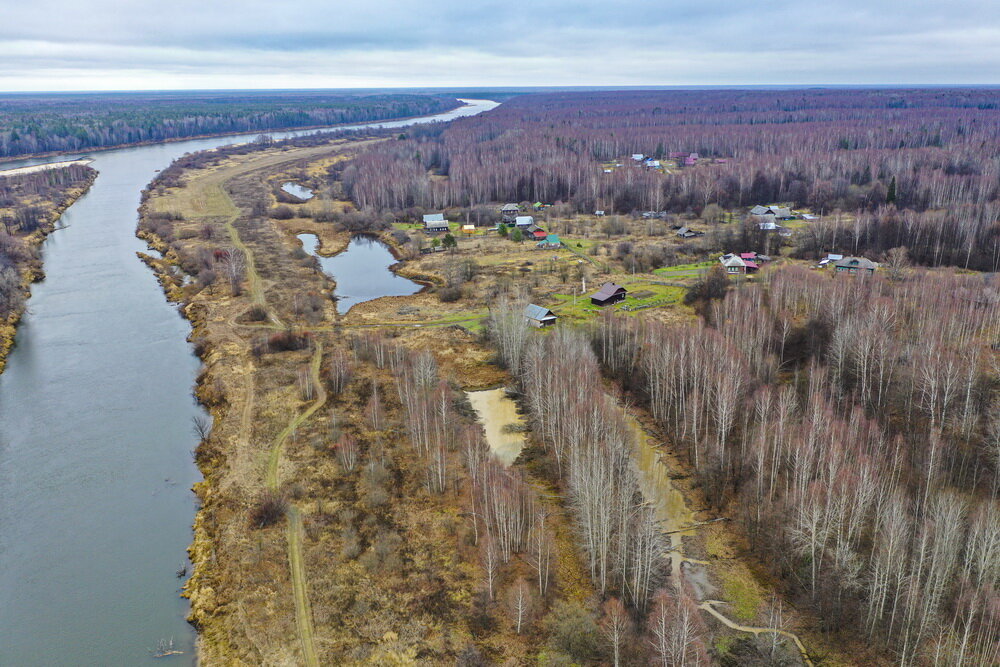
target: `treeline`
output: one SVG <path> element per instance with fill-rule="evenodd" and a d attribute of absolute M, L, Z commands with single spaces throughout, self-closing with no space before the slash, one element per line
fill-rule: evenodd
<path fill-rule="evenodd" d="M 960 230 L 959 235 L 941 235 L 944 246 L 974 247 L 967 257 L 970 267 L 986 269 L 999 238 L 1000 92 L 991 89 L 961 90 L 661 91 L 530 95 L 512 99 L 491 112 L 438 127 L 414 129 L 407 140 L 380 144 L 359 155 L 343 172 L 347 192 L 361 207 L 392 211 L 417 206 L 431 209 L 511 201 L 565 202 L 578 212 L 647 210 L 698 213 L 711 203 L 730 208 L 780 201 L 826 213 L 838 210 L 880 217 L 886 207 L 895 207 L 924 226 Z M 665 174 L 628 159 L 635 152 L 658 158 L 692 151 L 707 159 Z M 857 252 L 879 249 L 872 233 L 858 233 Z M 921 253 L 947 261 L 949 253 Z"/>
<path fill-rule="evenodd" d="M 82 165 L 72 165 L 64 168 L 0 177 L 0 322 L 7 321 L 10 316 L 21 312 L 26 294 L 22 284 L 22 273 L 30 266 L 37 263 L 37 247 L 23 238 L 53 223 L 55 211 L 65 203 L 70 189 L 84 187 L 97 175 L 93 169 Z"/>
<path fill-rule="evenodd" d="M 1000 286 L 995 279 L 934 274 L 920 275 L 904 281 L 838 279 L 792 268 L 773 273 L 766 285 L 735 289 L 708 310 L 708 323 L 693 328 L 607 316 L 595 330 L 593 344 L 605 369 L 647 402 L 652 414 L 687 456 L 711 501 L 738 514 L 761 561 L 771 565 L 791 596 L 815 612 L 826 632 L 863 639 L 877 651 L 886 646 L 899 664 L 995 665 L 1000 658 L 1000 480 Z"/>
<path fill-rule="evenodd" d="M 243 133 L 384 120 L 442 112 L 461 106 L 457 100 L 444 96 L 422 95 L 365 95 L 281 92 L 245 94 L 227 93 L 74 94 L 21 95 L 0 97 L 0 157 L 49 152 L 64 152 L 223 133 Z"/>

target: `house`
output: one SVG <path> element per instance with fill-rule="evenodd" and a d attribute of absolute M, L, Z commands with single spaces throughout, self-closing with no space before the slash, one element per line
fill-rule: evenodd
<path fill-rule="evenodd" d="M 763 221 L 758 223 L 759 229 L 763 231 L 778 231 L 784 229 L 773 221 L 769 220 Z"/>
<path fill-rule="evenodd" d="M 792 220 L 796 217 L 788 207 L 770 206 L 765 207 L 760 205 L 755 205 L 750 211 L 751 215 L 761 218 L 768 218 L 772 221 L 779 220 Z"/>
<path fill-rule="evenodd" d="M 557 317 L 552 311 L 543 307 L 533 304 L 529 304 L 525 309 L 524 314 L 526 322 L 531 325 L 540 328 L 553 325 L 555 324 Z"/>
<path fill-rule="evenodd" d="M 693 230 L 688 227 L 684 226 L 677 230 L 676 235 L 682 238 L 693 238 L 703 236 L 704 232 L 697 231 Z"/>
<path fill-rule="evenodd" d="M 461 230 L 464 234 L 471 235 L 475 233 L 476 229 L 475 225 L 469 224 L 465 224 L 467 225 L 463 225 Z"/>
<path fill-rule="evenodd" d="M 632 154 L 631 158 L 635 161 L 640 162 L 638 161 L 642 161 L 645 159 L 645 155 L 641 153 L 634 153 L 636 154 Z"/>
<path fill-rule="evenodd" d="M 532 237 L 537 241 L 541 241 L 546 239 L 548 235 L 546 231 L 539 228 L 532 232 L 531 233 Z"/>
<path fill-rule="evenodd" d="M 832 262 L 836 262 L 844 259 L 844 256 L 840 254 L 828 253 L 826 257 L 818 262 L 818 267 L 824 268 Z"/>
<path fill-rule="evenodd" d="M 836 272 L 853 274 L 862 273 L 873 274 L 878 267 L 877 263 L 862 257 L 846 257 L 834 263 Z"/>
<path fill-rule="evenodd" d="M 534 210 L 538 211 L 539 210 L 540 210 L 546 206 L 544 203 L 540 202 L 535 202 L 533 205 Z"/>
<path fill-rule="evenodd" d="M 646 167 L 653 168 L 659 168 L 661 165 L 660 160 L 648 159 L 644 163 Z"/>
<path fill-rule="evenodd" d="M 754 252 L 746 252 L 738 254 L 730 253 L 720 256 L 720 262 L 728 274 L 742 274 L 753 273 L 759 270 L 761 264 L 765 262 L 770 261 L 770 257 L 758 254 Z"/>
<path fill-rule="evenodd" d="M 684 166 L 696 166 L 698 158 L 696 153 L 693 153 L 684 159 Z"/>
<path fill-rule="evenodd" d="M 544 239 L 537 244 L 537 247 L 543 249 L 555 249 L 560 248 L 562 244 L 558 235 L 556 234 L 548 234 Z"/>
<path fill-rule="evenodd" d="M 596 210 L 594 213 L 594 215 L 598 217 L 602 217 L 605 215 L 605 211 L 603 210 Z"/>
<path fill-rule="evenodd" d="M 532 216 L 516 216 L 515 221 L 515 226 L 523 229 L 529 227 L 534 224 L 534 220 Z"/>
<path fill-rule="evenodd" d="M 443 231 L 447 232 L 449 229 L 449 224 L 445 219 L 443 214 L 437 214 L 423 215 L 423 221 L 425 230 L 429 232 L 438 232 Z"/>
<path fill-rule="evenodd" d="M 591 296 L 591 304 L 599 306 L 604 306 L 620 302 L 626 298 L 627 292 L 626 288 L 612 282 L 608 282 L 603 284 L 599 290 Z"/>
<path fill-rule="evenodd" d="M 503 222 L 513 223 L 520 211 L 520 207 L 515 203 L 507 203 L 502 206 L 500 210 Z"/>

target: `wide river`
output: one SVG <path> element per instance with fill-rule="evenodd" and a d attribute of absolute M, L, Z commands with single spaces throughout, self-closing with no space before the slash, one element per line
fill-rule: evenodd
<path fill-rule="evenodd" d="M 90 153 L 100 174 L 90 192 L 69 208 L 44 246 L 46 280 L 35 285 L 5 372 L 0 375 L 0 665 L 22 666 L 163 664 L 151 655 L 161 640 L 171 641 L 183 655 L 166 659 L 167 664 L 193 664 L 195 634 L 185 621 L 188 606 L 179 594 L 196 503 L 191 487 L 200 477 L 191 457 L 196 441 L 191 422 L 200 410 L 191 397 L 199 364 L 186 340 L 191 328 L 164 297 L 154 275 L 135 257 L 146 245 L 134 236 L 141 190 L 164 168 L 182 154 L 247 140 L 246 134 Z M 393 128 L 475 114 L 497 106 L 489 100 L 467 100 L 467 106 L 432 117 L 373 124 Z M 0 169 L 67 159 L 71 156 L 3 162 Z M 278 139 L 311 131 L 269 133 Z"/>

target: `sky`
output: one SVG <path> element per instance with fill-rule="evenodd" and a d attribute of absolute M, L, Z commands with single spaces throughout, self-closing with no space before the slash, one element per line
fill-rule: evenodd
<path fill-rule="evenodd" d="M 888 84 L 1000 84 L 1000 0 L 589 0 L 480 1 L 476 0 L 121 0 L 0 0 L 0 91 L 404 87 Z"/>

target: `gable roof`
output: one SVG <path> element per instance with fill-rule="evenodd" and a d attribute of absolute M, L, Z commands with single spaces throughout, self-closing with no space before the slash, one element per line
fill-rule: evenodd
<path fill-rule="evenodd" d="M 735 255 L 730 255 L 732 256 L 720 258 L 724 267 L 745 267 L 746 263 L 743 259 Z"/>
<path fill-rule="evenodd" d="M 838 268 L 853 268 L 873 270 L 877 268 L 878 264 L 864 257 L 846 257 L 835 262 L 835 266 Z"/>
<path fill-rule="evenodd" d="M 508 203 L 501 206 L 501 211 L 508 212 L 513 212 L 521 210 L 518 205 L 514 203 Z"/>
<path fill-rule="evenodd" d="M 441 212 L 436 214 L 429 214 L 423 215 L 423 223 L 438 222 L 445 222 L 444 216 Z"/>
<path fill-rule="evenodd" d="M 534 304 L 530 304 L 525 307 L 524 313 L 525 317 L 539 321 L 550 318 L 556 318 L 555 314 L 550 310 Z"/>
<path fill-rule="evenodd" d="M 590 297 L 599 300 L 604 300 L 616 295 L 619 291 L 626 292 L 625 288 L 612 282 L 608 282 L 603 284 L 599 290 Z"/>
<path fill-rule="evenodd" d="M 771 213 L 770 209 L 766 207 L 760 205 L 756 205 L 751 209 L 750 213 L 757 216 L 764 215 Z"/>
<path fill-rule="evenodd" d="M 533 224 L 534 220 L 532 216 L 517 216 L 514 223 L 518 226 L 529 226 Z"/>

